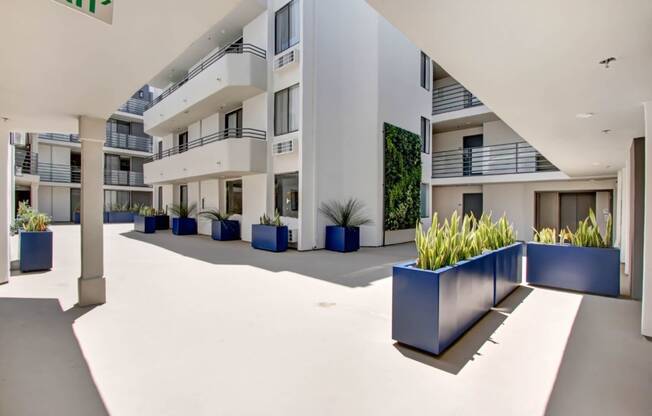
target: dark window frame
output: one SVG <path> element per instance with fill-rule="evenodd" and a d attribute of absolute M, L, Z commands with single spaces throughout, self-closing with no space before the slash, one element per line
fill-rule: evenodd
<path fill-rule="evenodd" d="M 431 70 L 431 61 L 427 54 L 422 51 L 420 53 L 420 86 L 428 91 L 432 90 L 431 89 L 431 77 L 432 79 Z"/>
<path fill-rule="evenodd" d="M 293 27 L 292 22 L 293 16 L 293 5 L 298 4 L 298 0 L 292 0 L 276 11 L 274 21 L 275 26 L 274 33 L 275 54 L 279 54 L 287 50 L 300 43 L 300 33 L 295 34 L 290 32 Z M 284 18 L 283 13 L 286 13 L 285 22 L 287 29 L 287 39 L 280 39 L 279 33 L 280 27 L 279 22 Z M 296 18 L 299 19 L 298 15 Z M 295 38 L 293 43 L 293 38 Z"/>
<path fill-rule="evenodd" d="M 278 91 L 274 95 L 274 136 L 280 136 L 299 131 L 299 125 L 298 121 L 295 129 L 291 129 L 290 124 L 290 120 L 291 110 L 293 103 L 291 100 L 292 95 L 291 94 L 292 90 L 300 88 L 300 84 L 298 83 Z M 278 105 L 278 100 L 279 94 L 287 93 L 287 106 L 285 109 L 286 113 L 286 117 L 287 131 L 280 130 L 279 123 L 277 123 L 277 115 L 279 110 Z M 297 117 L 299 114 L 299 110 L 301 109 L 297 108 Z M 299 105 L 300 101 L 296 104 Z"/>
<path fill-rule="evenodd" d="M 300 180 L 298 171 L 291 172 L 276 174 L 274 176 L 274 204 L 275 208 L 280 214 L 282 216 L 289 218 L 298 218 L 299 214 L 300 203 L 299 198 L 300 188 L 299 184 Z M 280 183 L 279 179 L 281 179 L 284 177 L 293 177 L 296 176 L 297 186 L 296 192 L 291 197 L 290 207 L 291 211 L 296 211 L 296 216 L 292 215 L 285 215 L 284 211 L 282 206 L 279 206 L 279 202 L 283 200 L 279 198 L 279 193 Z M 292 209 L 296 206 L 296 209 Z"/>
<path fill-rule="evenodd" d="M 431 121 L 427 118 L 422 116 L 420 121 L 421 137 L 421 152 L 426 154 L 430 154 L 430 150 L 431 132 L 432 128 Z"/>
<path fill-rule="evenodd" d="M 226 211 L 228 215 L 242 215 L 243 201 L 243 183 L 242 179 L 238 179 L 232 180 L 225 181 L 226 207 Z M 239 212 L 233 209 L 230 205 L 229 190 L 234 188 L 239 182 L 240 194 L 240 201 Z"/>

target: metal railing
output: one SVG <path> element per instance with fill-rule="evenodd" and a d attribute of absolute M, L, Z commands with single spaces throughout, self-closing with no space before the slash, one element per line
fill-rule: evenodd
<path fill-rule="evenodd" d="M 455 111 L 476 106 L 483 105 L 483 103 L 474 95 L 460 84 L 451 85 L 434 89 L 432 98 L 433 114 L 434 115 Z"/>
<path fill-rule="evenodd" d="M 76 166 L 38 162 L 38 173 L 42 182 L 69 183 L 80 183 L 81 179 L 81 168 Z"/>
<path fill-rule="evenodd" d="M 28 174 L 29 175 L 38 175 L 38 153 L 29 152 L 23 149 L 15 148 L 15 161 L 14 165 L 15 169 L 15 175 L 20 176 Z"/>
<path fill-rule="evenodd" d="M 129 171 L 113 170 L 105 170 L 104 175 L 104 181 L 105 185 L 126 186 L 130 186 L 145 187 L 149 186 L 144 183 L 144 176 L 142 172 Z"/>
<path fill-rule="evenodd" d="M 558 171 L 556 167 L 529 144 L 525 142 L 512 143 L 436 152 L 432 153 L 432 178 L 448 178 L 468 176 L 487 175 L 519 174 L 528 173 Z"/>
<path fill-rule="evenodd" d="M 70 134 L 48 133 L 42 133 L 38 135 L 39 139 L 44 139 L 54 141 L 74 143 L 80 143 L 79 135 L 75 134 Z"/>
<path fill-rule="evenodd" d="M 148 107 L 146 106 L 150 103 L 148 101 L 132 97 L 125 103 L 116 110 L 119 111 L 142 116 L 144 112 Z"/>
<path fill-rule="evenodd" d="M 152 139 L 148 137 L 143 137 L 120 133 L 113 131 L 108 131 L 105 146 L 108 147 L 132 150 L 140 151 L 150 153 L 152 152 Z"/>
<path fill-rule="evenodd" d="M 157 160 L 173 156 L 190 150 L 199 147 L 215 142 L 227 139 L 238 138 L 247 138 L 265 140 L 266 138 L 266 132 L 258 129 L 244 128 L 231 128 L 197 139 L 192 140 L 184 144 L 181 144 L 165 150 L 161 152 L 156 152 L 150 157 L 145 159 L 143 163 L 148 163 Z"/>
<path fill-rule="evenodd" d="M 199 65 L 193 69 L 180 81 L 174 84 L 164 91 L 145 106 L 145 111 L 153 107 L 178 89 L 187 82 L 195 77 L 227 54 L 241 54 L 248 53 L 266 60 L 266 51 L 258 46 L 246 43 L 238 43 L 227 46 L 220 49 L 208 57 Z"/>

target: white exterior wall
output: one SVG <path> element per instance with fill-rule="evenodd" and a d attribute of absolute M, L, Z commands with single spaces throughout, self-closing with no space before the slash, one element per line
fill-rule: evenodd
<path fill-rule="evenodd" d="M 70 215 L 71 211 L 70 200 L 70 187 L 60 186 L 45 186 L 41 185 L 38 189 L 38 210 L 50 216 L 54 222 L 68 222 L 71 220 Z"/>

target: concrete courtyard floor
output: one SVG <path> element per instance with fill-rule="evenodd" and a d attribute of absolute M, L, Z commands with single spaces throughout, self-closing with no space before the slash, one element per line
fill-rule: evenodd
<path fill-rule="evenodd" d="M 206 237 L 176 237 L 165 231 L 152 235 L 135 234 L 130 225 L 105 225 L 105 272 L 107 279 L 107 304 L 93 308 L 74 308 L 80 271 L 80 227 L 53 225 L 55 262 L 52 272 L 14 275 L 9 283 L 0 287 L 0 416 L 45 415 L 533 415 L 650 415 L 652 410 L 652 343 L 640 336 L 640 303 L 522 286 L 440 357 L 431 356 L 395 344 L 391 339 L 391 264 L 414 257 L 412 244 L 362 250 L 355 254 L 318 252 L 274 254 L 252 250 L 245 242 L 217 243 Z"/>

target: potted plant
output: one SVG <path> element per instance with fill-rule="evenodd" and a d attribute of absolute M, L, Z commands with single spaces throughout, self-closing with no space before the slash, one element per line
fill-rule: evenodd
<path fill-rule="evenodd" d="M 12 228 L 14 232 L 18 232 L 20 240 L 20 268 L 21 272 L 26 272 L 48 270 L 52 269 L 53 247 L 53 239 L 52 232 L 48 229 L 51 219 L 46 215 L 38 212 L 25 203 L 20 203 L 17 218 Z"/>
<path fill-rule="evenodd" d="M 133 209 L 127 204 L 113 204 L 111 208 L 106 214 L 105 222 L 112 223 L 132 223 L 134 219 L 134 214 Z"/>
<path fill-rule="evenodd" d="M 138 214 L 134 216 L 134 230 L 143 233 L 154 233 L 156 230 L 156 209 L 145 206 L 142 206 Z"/>
<path fill-rule="evenodd" d="M 195 218 L 190 218 L 196 207 L 195 204 L 189 206 L 185 205 L 172 205 L 169 209 L 175 217 L 173 219 L 173 234 L 178 235 L 193 235 L 197 234 L 197 223 Z"/>
<path fill-rule="evenodd" d="M 159 210 L 155 216 L 156 228 L 156 230 L 168 230 L 169 228 L 170 221 L 169 216 L 164 210 Z"/>
<path fill-rule="evenodd" d="M 287 250 L 288 246 L 288 227 L 281 223 L 279 212 L 277 210 L 273 219 L 272 219 L 265 214 L 260 218 L 260 224 L 252 224 L 252 247 L 258 249 L 276 252 L 282 252 Z"/>
<path fill-rule="evenodd" d="M 620 252 L 618 248 L 612 247 L 612 218 L 610 214 L 607 220 L 605 235 L 601 234 L 594 211 L 590 210 L 589 215 L 585 220 L 579 221 L 576 231 L 572 232 L 568 229 L 564 230 L 559 233 L 553 229 L 535 230 L 535 241 L 527 243 L 527 277 L 528 283 L 601 295 L 616 297 L 620 295 Z"/>
<path fill-rule="evenodd" d="M 320 208 L 320 212 L 336 225 L 326 226 L 325 243 L 325 249 L 340 252 L 353 252 L 358 250 L 360 246 L 360 232 L 359 227 L 363 225 L 369 224 L 373 222 L 362 213 L 364 206 L 361 202 L 354 198 L 350 198 L 344 203 L 337 201 L 331 201 L 323 204 Z"/>
<path fill-rule="evenodd" d="M 236 220 L 230 220 L 230 215 L 222 213 L 218 210 L 211 209 L 213 210 L 202 211 L 199 215 L 204 218 L 210 219 L 212 223 L 211 222 L 212 231 L 211 235 L 213 240 L 221 241 L 240 240 L 240 223 Z"/>

